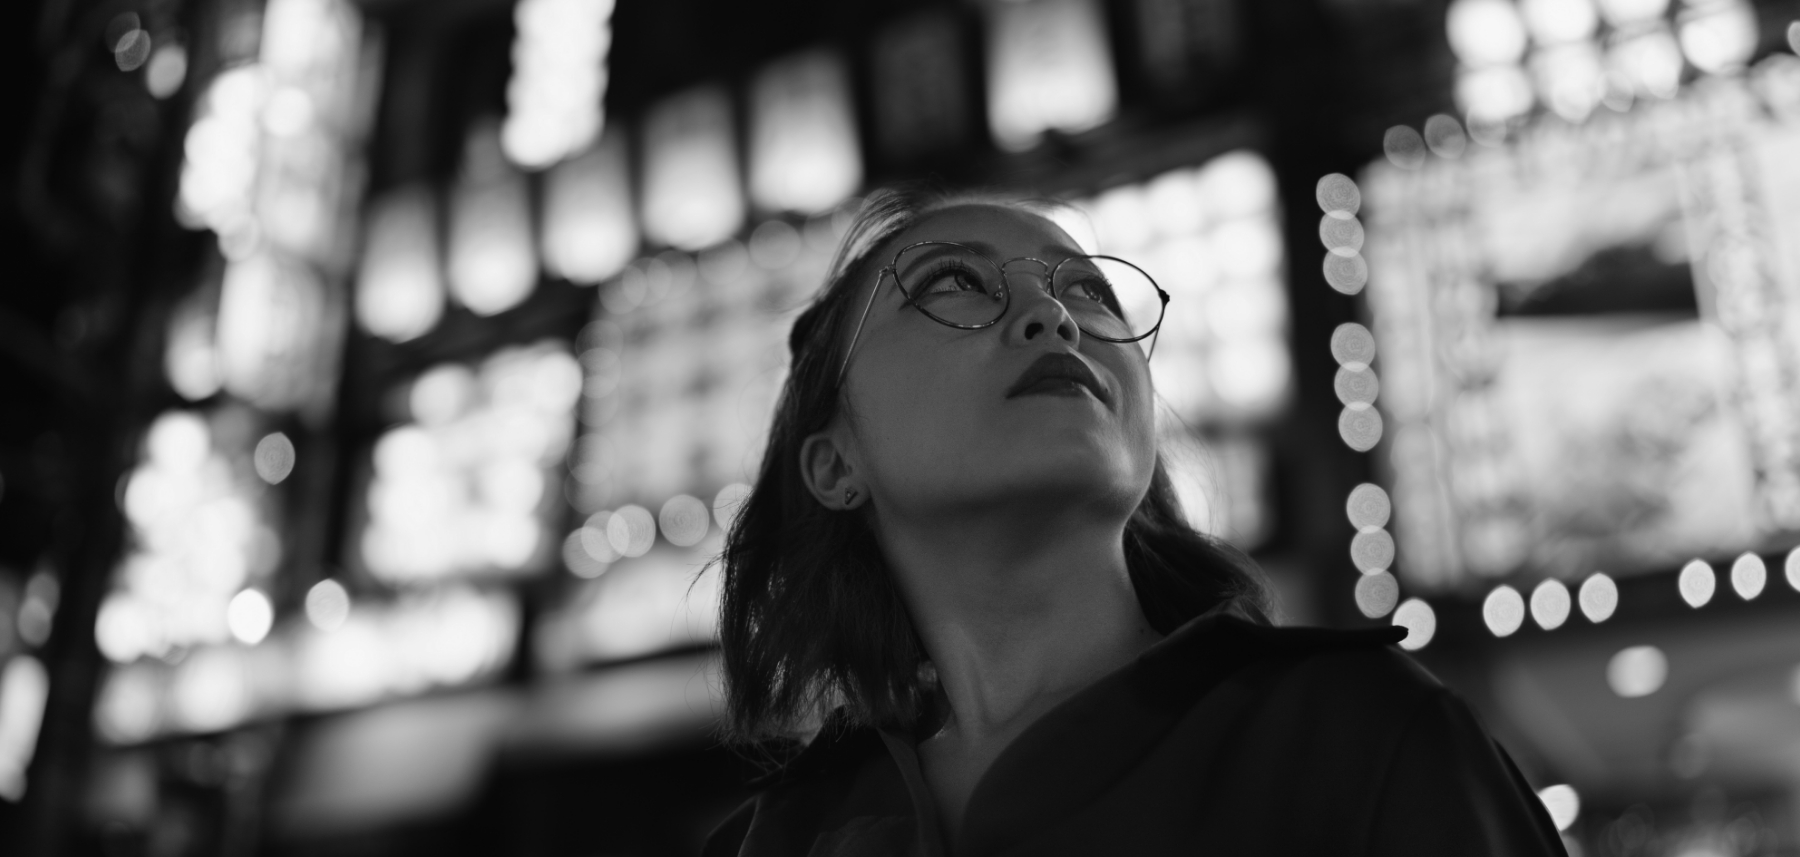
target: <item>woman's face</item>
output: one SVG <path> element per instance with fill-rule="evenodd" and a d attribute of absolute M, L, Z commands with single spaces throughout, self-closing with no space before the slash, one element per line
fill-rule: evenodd
<path fill-rule="evenodd" d="M 1040 267 L 1022 262 L 1008 265 L 1011 302 L 997 324 L 974 331 L 937 323 L 907 303 L 891 276 L 883 276 L 850 361 L 845 382 L 848 411 L 831 429 L 853 465 L 856 479 L 874 496 L 878 512 L 922 520 L 1006 505 L 1068 506 L 1072 497 L 1088 498 L 1094 510 L 1116 515 L 1122 525 L 1147 490 L 1155 463 L 1153 396 L 1146 359 L 1138 343 L 1113 343 L 1085 336 L 1060 303 L 1047 294 Z M 870 257 L 872 269 L 886 268 L 898 249 L 923 241 L 951 241 L 974 248 L 998 263 L 1025 256 L 1053 265 L 1082 251 L 1066 233 L 1042 216 L 1002 206 L 971 204 L 936 211 L 885 242 Z M 878 283 L 872 271 L 853 297 L 853 319 Z"/>

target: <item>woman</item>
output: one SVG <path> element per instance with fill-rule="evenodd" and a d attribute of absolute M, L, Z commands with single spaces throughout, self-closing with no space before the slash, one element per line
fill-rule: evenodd
<path fill-rule="evenodd" d="M 818 730 L 765 781 L 766 789 L 713 832 L 707 855 L 1270 854 L 1537 855 L 1564 852 L 1554 826 L 1502 750 L 1483 733 L 1465 706 L 1391 646 L 1404 632 L 1274 628 L 1265 617 L 1270 596 L 1249 559 L 1187 527 L 1157 453 L 1148 355 L 1167 297 L 1130 265 L 1089 257 L 1034 204 L 905 189 L 874 195 L 848 231 L 824 290 L 791 331 L 792 370 L 779 403 L 761 476 L 731 530 L 725 552 L 722 633 L 730 738 L 764 749 Z"/>

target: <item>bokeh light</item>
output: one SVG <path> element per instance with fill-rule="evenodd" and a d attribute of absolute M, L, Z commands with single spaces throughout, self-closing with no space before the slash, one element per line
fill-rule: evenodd
<path fill-rule="evenodd" d="M 636 251 L 640 239 L 634 214 L 625 134 L 615 128 L 604 134 L 591 149 L 550 169 L 545 176 L 543 202 L 542 253 L 546 271 L 580 285 L 594 285 L 618 273 Z"/>
<path fill-rule="evenodd" d="M 1366 260 L 1359 254 L 1346 256 L 1336 253 L 1329 253 L 1323 258 L 1322 273 L 1328 285 L 1340 293 L 1352 295 L 1359 293 L 1367 283 L 1369 276 L 1369 270 Z"/>
<path fill-rule="evenodd" d="M 1682 51 L 1696 68 L 1710 74 L 1722 74 L 1738 70 L 1755 54 L 1759 37 L 1756 13 L 1746 0 L 1704 0 L 1690 5 L 1681 17 L 1678 30 L 1679 41 Z"/>
<path fill-rule="evenodd" d="M 1453 0 L 1448 7 L 1446 25 L 1449 43 L 1459 59 L 1468 66 L 1479 67 L 1518 62 L 1527 47 L 1527 35 L 1524 23 L 1516 7 L 1507 0 Z"/>
<path fill-rule="evenodd" d="M 1681 569 L 1678 579 L 1678 588 L 1683 599 L 1690 607 L 1699 608 L 1711 601 L 1716 589 L 1716 575 L 1712 567 L 1704 561 L 1696 559 L 1689 562 Z"/>
<path fill-rule="evenodd" d="M 1500 585 L 1491 591 L 1484 600 L 1482 610 L 1483 619 L 1487 627 L 1494 636 L 1503 638 L 1511 635 L 1521 627 L 1526 613 L 1526 606 L 1522 597 L 1516 589 L 1507 585 Z"/>
<path fill-rule="evenodd" d="M 426 371 L 403 391 L 416 422 L 393 427 L 378 438 L 371 453 L 373 472 L 365 495 L 369 521 L 359 534 L 360 559 L 375 577 L 386 582 L 423 581 L 461 574 L 525 573 L 552 559 L 560 542 L 546 517 L 553 476 L 570 445 L 575 404 L 582 397 L 581 367 L 560 341 L 547 340 L 498 350 L 474 367 L 445 363 Z"/>
<path fill-rule="evenodd" d="M 1378 528 L 1361 529 L 1353 538 L 1350 551 L 1354 565 L 1365 574 L 1386 570 L 1392 566 L 1395 556 L 1395 541 L 1385 530 Z"/>
<path fill-rule="evenodd" d="M 327 578 L 316 583 L 307 591 L 304 604 L 305 614 L 310 623 L 320 631 L 331 632 L 341 629 L 350 618 L 352 606 L 349 594 L 342 584 L 335 580 Z"/>
<path fill-rule="evenodd" d="M 436 222 L 435 197 L 427 187 L 408 187 L 389 192 L 371 203 L 363 252 L 355 296 L 356 319 L 363 328 L 373 334 L 394 341 L 405 341 L 421 336 L 435 326 L 443 312 L 445 288 L 439 266 L 439 246 Z"/>
<path fill-rule="evenodd" d="M 1386 491 L 1374 483 L 1361 483 L 1351 491 L 1346 502 L 1346 512 L 1349 522 L 1360 531 L 1385 527 L 1390 519 L 1392 508 L 1392 503 Z"/>
<path fill-rule="evenodd" d="M 227 620 L 230 632 L 235 639 L 247 645 L 255 645 L 267 637 L 273 626 L 274 618 L 273 607 L 266 595 L 255 589 L 245 589 L 232 598 L 228 606 Z"/>
<path fill-rule="evenodd" d="M 686 250 L 698 250 L 721 242 L 736 232 L 743 220 L 745 205 L 740 185 L 731 101 L 721 88 L 697 88 L 669 97 L 654 107 L 645 119 L 641 211 L 642 228 L 649 239 Z"/>
<path fill-rule="evenodd" d="M 1408 126 L 1393 126 L 1385 132 L 1383 140 L 1383 150 L 1389 162 L 1403 169 L 1417 169 L 1425 163 L 1428 152 L 1424 139 L 1416 130 Z"/>
<path fill-rule="evenodd" d="M 664 538 L 677 547 L 690 547 L 700 542 L 707 534 L 710 523 L 710 511 L 705 503 L 697 498 L 683 494 L 672 498 L 663 504 L 658 516 L 658 523 Z"/>
<path fill-rule="evenodd" d="M 729 530 L 744 501 L 748 499 L 751 493 L 751 487 L 743 483 L 733 483 L 721 489 L 715 496 L 712 507 L 715 520 L 721 529 Z"/>
<path fill-rule="evenodd" d="M 1360 209 L 1362 201 L 1361 192 L 1354 180 L 1341 173 L 1331 173 L 1319 179 L 1315 191 L 1315 198 L 1322 212 L 1328 215 L 1337 214 L 1352 216 L 1356 215 Z"/>
<path fill-rule="evenodd" d="M 258 476 L 265 482 L 272 485 L 282 483 L 292 472 L 296 462 L 296 452 L 293 442 L 283 432 L 275 432 L 264 436 L 256 445 L 253 455 L 254 468 Z"/>
<path fill-rule="evenodd" d="M 610 20 L 615 0 L 521 0 L 513 9 L 515 40 L 511 53 L 514 65 L 506 90 L 508 110 L 502 134 L 506 154 L 513 162 L 530 169 L 541 169 L 586 147 L 600 133 L 603 120 L 601 112 L 607 81 L 606 61 L 612 40 Z"/>
<path fill-rule="evenodd" d="M 1431 151 L 1438 156 L 1452 159 L 1461 157 L 1467 149 L 1468 138 L 1459 122 L 1453 117 L 1442 114 L 1437 114 L 1428 118 L 1424 126 L 1424 138 Z"/>
<path fill-rule="evenodd" d="M 1375 447 L 1382 437 L 1383 422 L 1378 410 L 1366 404 L 1346 406 L 1341 412 L 1338 423 L 1340 437 L 1350 448 L 1359 452 L 1366 452 Z"/>
<path fill-rule="evenodd" d="M 1619 696 L 1627 699 L 1644 697 L 1654 693 L 1662 687 L 1668 676 L 1669 666 L 1666 656 L 1658 647 L 1647 645 L 1640 645 L 1622 649 L 1611 658 L 1607 666 L 1606 677 L 1609 687 Z"/>
<path fill-rule="evenodd" d="M 41 662 L 32 656 L 20 654 L 9 658 L 0 669 L 0 799 L 16 802 L 23 797 L 26 789 L 26 772 L 35 753 L 39 733 L 49 695 L 50 676 Z"/>
<path fill-rule="evenodd" d="M 1520 0 L 1520 11 L 1530 33 L 1537 42 L 1548 45 L 1584 40 L 1593 35 L 1598 25 L 1598 15 L 1590 0 Z"/>
<path fill-rule="evenodd" d="M 764 210 L 815 214 L 831 210 L 857 190 L 863 176 L 847 67 L 835 53 L 815 49 L 779 60 L 762 70 L 753 81 L 750 95 L 749 188 L 753 201 Z"/>
<path fill-rule="evenodd" d="M 1399 585 L 1393 575 L 1385 571 L 1379 571 L 1363 575 L 1357 580 L 1354 590 L 1355 600 L 1359 610 L 1367 617 L 1373 619 L 1383 617 L 1395 609 L 1399 594 Z"/>
<path fill-rule="evenodd" d="M 1790 550 L 1784 561 L 1784 574 L 1791 588 L 1800 592 L 1800 546 Z"/>
<path fill-rule="evenodd" d="M 1044 2 L 1001 4 L 985 8 L 991 14 L 987 87 L 990 128 L 995 142 L 1003 149 L 1017 151 L 1032 148 L 1047 130 L 1076 133 L 1094 128 L 1110 118 L 1119 98 L 1101 8 L 1092 0 L 1048 0 Z"/>
<path fill-rule="evenodd" d="M 656 530 L 655 520 L 649 510 L 637 505 L 626 505 L 612 514 L 607 525 L 608 540 L 614 550 L 623 557 L 641 557 L 654 546 Z"/>
<path fill-rule="evenodd" d="M 1733 589 L 1740 598 L 1747 601 L 1756 598 L 1765 589 L 1767 578 L 1767 568 L 1761 557 L 1753 553 L 1746 552 L 1738 557 L 1733 563 L 1730 570 L 1730 579 Z"/>
<path fill-rule="evenodd" d="M 1372 363 L 1376 354 L 1375 340 L 1368 328 L 1358 323 L 1351 322 L 1342 324 L 1335 329 L 1330 342 L 1330 349 L 1333 356 L 1340 365 L 1358 364 L 1366 366 Z"/>
<path fill-rule="evenodd" d="M 1365 366 L 1341 366 L 1334 377 L 1334 390 L 1340 402 L 1346 405 L 1372 405 L 1379 395 L 1380 385 L 1376 374 Z"/>
<path fill-rule="evenodd" d="M 1589 621 L 1596 624 L 1605 621 L 1613 615 L 1617 608 L 1619 596 L 1616 584 L 1611 577 L 1603 573 L 1597 572 L 1588 577 L 1579 588 L 1578 599 L 1580 609 Z"/>
<path fill-rule="evenodd" d="M 1539 790 L 1537 794 L 1558 831 L 1567 831 L 1579 816 L 1580 808 L 1580 800 L 1578 794 L 1572 786 L 1565 784 L 1557 784 Z"/>
<path fill-rule="evenodd" d="M 1431 642 L 1437 628 L 1437 619 L 1434 611 L 1427 602 L 1417 598 L 1410 598 L 1398 606 L 1393 615 L 1393 625 L 1408 628 L 1408 635 L 1400 641 L 1400 646 L 1407 651 L 1415 651 L 1423 648 Z"/>
<path fill-rule="evenodd" d="M 187 77 L 188 67 L 187 51 L 184 45 L 171 41 L 156 44 L 145 68 L 145 83 L 147 91 L 158 100 L 167 99 L 180 90 Z"/>
<path fill-rule="evenodd" d="M 471 129 L 465 142 L 462 167 L 451 197 L 446 269 L 449 292 L 476 315 L 489 316 L 515 307 L 530 295 L 538 280 L 537 259 L 532 237 L 528 187 L 523 175 L 515 171 L 502 152 L 501 131 L 491 123 L 479 123 Z"/>
<path fill-rule="evenodd" d="M 1546 579 L 1538 584 L 1533 590 L 1530 601 L 1530 612 L 1535 622 L 1545 630 L 1554 630 L 1564 624 L 1570 614 L 1571 600 L 1567 587 L 1560 580 Z"/>

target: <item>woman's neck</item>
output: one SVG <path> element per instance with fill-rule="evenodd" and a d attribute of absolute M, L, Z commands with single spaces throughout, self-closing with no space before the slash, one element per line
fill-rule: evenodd
<path fill-rule="evenodd" d="M 1018 527 L 975 526 L 883 527 L 882 544 L 952 710 L 944 730 L 966 740 L 1012 734 L 1059 701 L 1129 661 L 1160 638 L 1144 618 L 1126 569 L 1120 527 L 1078 520 L 1050 521 L 1037 519 Z"/>

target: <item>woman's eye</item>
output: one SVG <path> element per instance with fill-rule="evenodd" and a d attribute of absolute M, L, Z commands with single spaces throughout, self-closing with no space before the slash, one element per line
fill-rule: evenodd
<path fill-rule="evenodd" d="M 965 270 L 956 269 L 944 271 L 934 274 L 927 280 L 921 294 L 929 294 L 965 291 L 982 291 L 981 285 L 977 277 Z"/>
<path fill-rule="evenodd" d="M 1064 297 L 1073 299 L 1105 303 L 1109 290 L 1105 281 L 1089 279 L 1077 282 L 1064 291 Z"/>

